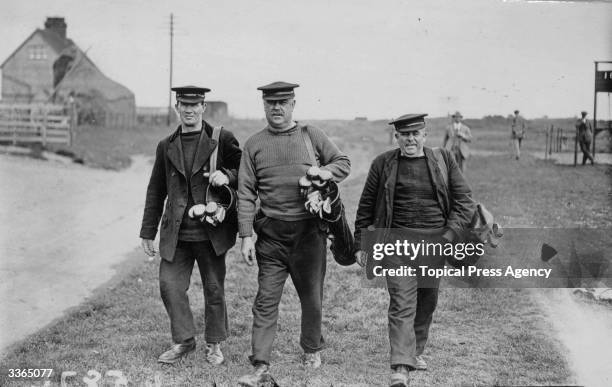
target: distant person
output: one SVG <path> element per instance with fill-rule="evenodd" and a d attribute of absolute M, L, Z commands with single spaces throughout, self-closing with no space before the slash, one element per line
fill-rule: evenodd
<path fill-rule="evenodd" d="M 575 125 L 578 132 L 578 142 L 581 150 L 583 154 L 582 165 L 586 164 L 587 159 L 590 160 L 591 164 L 594 165 L 594 159 L 590 151 L 593 137 L 593 131 L 592 126 L 590 122 L 586 117 L 588 113 L 585 111 L 581 111 L 581 118 L 577 120 L 576 125 Z"/>
<path fill-rule="evenodd" d="M 463 173 L 465 172 L 466 164 L 468 158 L 470 154 L 469 143 L 472 139 L 470 128 L 462 122 L 462 117 L 461 113 L 457 111 L 452 117 L 453 121 L 447 128 L 443 142 L 443 147 L 451 152 L 454 156 L 458 166 Z"/>
<path fill-rule="evenodd" d="M 450 152 L 445 149 L 435 150 L 424 146 L 428 131 L 425 120 L 426 114 L 406 114 L 389 123 L 395 127 L 395 135 L 400 149 L 390 150 L 376 157 L 372 163 L 359 202 L 355 224 L 355 240 L 358 246 L 362 243 L 362 229 L 382 230 L 384 235 L 377 243 L 391 243 L 409 236 L 411 240 L 424 240 L 440 243 L 452 242 L 467 225 L 474 211 L 471 191 Z M 387 288 L 390 298 L 388 313 L 388 325 L 390 349 L 391 387 L 406 387 L 409 382 L 409 371 L 427 370 L 427 364 L 423 356 L 434 312 L 437 304 L 440 278 L 418 276 L 386 276 Z M 434 269 L 439 269 L 445 266 L 445 256 L 418 256 L 414 262 L 416 266 L 427 266 Z M 397 268 L 409 263 L 404 256 L 394 256 L 385 257 L 390 268 Z M 357 261 L 361 266 L 365 265 L 366 253 L 360 250 L 356 254 Z M 441 164 L 446 166 L 446 170 L 441 170 Z"/>
<path fill-rule="evenodd" d="M 237 214 L 229 212 L 227 218 L 215 226 L 196 218 L 191 218 L 188 212 L 194 204 L 204 204 L 208 185 L 215 187 L 226 185 L 236 187 L 241 153 L 238 142 L 230 131 L 213 127 L 201 118 L 206 107 L 205 95 L 210 89 L 192 86 L 171 88 L 176 92 L 176 109 L 179 114 L 181 123 L 172 134 L 159 142 L 146 196 L 144 213 L 140 235 L 144 252 L 152 257 L 156 254 L 154 243 L 160 220 L 161 224 L 159 253 L 161 257 L 159 276 L 161 296 L 170 319 L 170 326 L 174 345 L 157 359 L 162 363 L 173 364 L 195 349 L 195 327 L 187 293 L 194 264 L 197 260 L 203 286 L 205 302 L 205 321 L 206 360 L 213 365 L 223 364 L 224 358 L 220 345 L 228 336 L 228 324 L 224 290 L 226 251 L 235 244 L 237 228 Z M 216 147 L 217 151 L 216 171 L 210 173 L 210 157 Z M 213 132 L 219 134 L 218 141 L 212 139 Z"/>
<path fill-rule="evenodd" d="M 520 160 L 520 153 L 522 142 L 525 136 L 527 128 L 527 124 L 525 119 L 519 115 L 519 110 L 515 110 L 511 125 L 511 136 L 514 153 L 516 160 Z"/>
<path fill-rule="evenodd" d="M 302 311 L 300 345 L 304 352 L 302 362 L 305 367 L 315 369 L 321 366 L 320 352 L 324 347 L 325 343 L 322 333 L 322 312 L 323 288 L 326 269 L 326 258 L 327 234 L 320 226 L 320 219 L 306 210 L 298 182 L 311 166 L 311 160 L 305 135 L 309 137 L 322 170 L 338 183 L 346 178 L 350 171 L 350 161 L 322 130 L 310 125 L 306 126 L 293 120 L 293 111 L 296 103 L 294 90 L 299 85 L 285 82 L 276 82 L 257 88 L 263 92 L 263 105 L 268 125 L 248 139 L 245 145 L 240 167 L 238 189 L 239 235 L 242 239 L 241 252 L 246 263 L 251 266 L 257 261 L 258 269 L 258 290 L 253 307 L 252 353 L 249 358 L 254 368 L 252 373 L 243 376 L 238 380 L 239 385 L 256 387 L 263 381 L 269 380 L 269 369 L 273 344 L 276 334 L 280 302 L 286 280 L 290 276 L 299 297 Z M 257 232 L 257 243 L 253 242 L 253 231 Z M 256 211 L 257 198 L 260 203 L 260 210 Z"/>

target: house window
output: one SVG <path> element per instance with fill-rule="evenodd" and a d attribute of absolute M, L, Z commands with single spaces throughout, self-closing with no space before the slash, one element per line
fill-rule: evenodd
<path fill-rule="evenodd" d="M 29 47 L 29 59 L 32 60 L 42 60 L 47 59 L 47 55 L 46 51 L 45 46 L 41 45 L 33 45 Z"/>

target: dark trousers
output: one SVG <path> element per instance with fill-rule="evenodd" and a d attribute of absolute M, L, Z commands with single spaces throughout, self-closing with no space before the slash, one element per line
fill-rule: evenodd
<path fill-rule="evenodd" d="M 180 343 L 195 336 L 195 325 L 187 293 L 195 261 L 197 260 L 200 274 L 202 280 L 205 302 L 205 340 L 210 343 L 215 343 L 223 341 L 227 338 L 228 322 L 224 291 L 224 282 L 226 270 L 225 263 L 225 254 L 217 257 L 209 241 L 195 242 L 187 242 L 179 241 L 176 250 L 173 262 L 161 260 L 159 276 L 161 297 L 170 319 L 172 338 L 175 343 Z"/>
<path fill-rule="evenodd" d="M 579 141 L 580 148 L 583 154 L 582 165 L 586 164 L 587 158 L 592 163 L 594 163 L 594 159 L 590 151 L 591 143 L 586 141 Z"/>
<path fill-rule="evenodd" d="M 427 342 L 433 314 L 437 306 L 440 278 L 421 276 L 419 266 L 427 266 L 431 268 L 444 268 L 444 257 L 419 257 L 413 261 L 408 261 L 404 258 L 394 256 L 387 259 L 383 266 L 393 268 L 405 265 L 416 267 L 418 276 L 412 277 L 387 277 L 387 286 L 390 299 L 388 314 L 388 324 L 390 347 L 390 363 L 392 368 L 397 365 L 406 365 L 414 370 L 417 355 L 421 355 L 424 351 Z M 416 237 L 412 240 L 420 240 L 420 237 Z"/>
<path fill-rule="evenodd" d="M 439 288 L 418 288 L 417 279 L 412 279 L 388 288 L 390 299 L 388 314 L 388 320 L 389 338 L 391 350 L 390 363 L 392 367 L 401 364 L 414 368 L 416 360 L 414 356 L 423 354 L 428 338 L 429 330 L 437 303 Z"/>
<path fill-rule="evenodd" d="M 256 254 L 259 271 L 258 276 L 258 292 L 252 309 L 253 315 L 252 350 L 251 363 L 269 363 L 277 327 L 278 309 L 286 279 L 290 275 L 298 295 L 302 307 L 300 344 L 305 352 L 310 353 L 321 350 L 325 343 L 321 332 L 323 287 L 326 268 L 326 236 L 319 227 L 318 220 L 314 219 L 295 221 L 283 221 L 265 217 L 256 221 L 255 227 L 258 237 L 256 244 Z"/>

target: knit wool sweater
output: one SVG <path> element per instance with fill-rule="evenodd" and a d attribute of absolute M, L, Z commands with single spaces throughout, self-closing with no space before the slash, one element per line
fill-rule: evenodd
<path fill-rule="evenodd" d="M 302 125 L 298 124 L 291 128 L 279 131 L 268 126 L 247 140 L 243 152 L 238 177 L 238 209 L 239 237 L 252 236 L 256 207 L 256 199 L 260 198 L 260 208 L 264 215 L 271 218 L 288 221 L 295 221 L 314 217 L 304 208 L 304 199 L 300 194 L 298 179 L 305 174 L 312 163 L 302 134 Z M 332 173 L 335 181 L 339 182 L 345 179 L 350 171 L 350 161 L 327 136 L 324 132 L 317 128 L 309 125 L 307 129 L 319 164 Z"/>

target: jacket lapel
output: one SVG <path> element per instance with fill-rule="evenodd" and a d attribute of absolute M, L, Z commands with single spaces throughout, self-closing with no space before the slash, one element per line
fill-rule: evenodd
<path fill-rule="evenodd" d="M 436 192 L 436 196 L 441 207 L 443 211 L 447 214 L 448 212 L 448 205 L 444 198 L 447 198 L 447 193 L 443 191 L 448 189 L 444 183 L 444 179 L 441 174 L 444 173 L 440 169 L 436 160 L 436 156 L 430 148 L 424 147 L 424 152 L 427 162 L 427 164 L 433 186 Z M 444 157 L 441 153 L 439 157 Z"/>
<path fill-rule="evenodd" d="M 178 171 L 184 176 L 186 176 L 185 172 L 183 151 L 182 150 L 182 144 L 180 138 L 180 133 L 181 127 L 179 126 L 176 131 L 171 138 L 168 146 L 167 155 L 168 158 Z"/>
<path fill-rule="evenodd" d="M 400 151 L 398 150 L 392 153 L 389 158 L 386 159 L 383 171 L 384 171 L 384 187 L 386 206 L 385 211 L 386 209 L 387 216 L 386 214 L 387 223 L 384 227 L 390 227 L 392 221 L 392 217 L 390 216 L 393 212 L 393 204 L 395 188 L 397 177 L 398 159 Z"/>
<path fill-rule="evenodd" d="M 203 123 L 202 130 L 194 159 L 193 167 L 191 173 L 191 175 L 195 174 L 199 169 L 203 167 L 205 163 L 210 157 L 210 156 L 217 145 L 217 141 L 210 138 L 210 137 L 205 129 L 208 129 L 207 124 Z"/>

